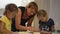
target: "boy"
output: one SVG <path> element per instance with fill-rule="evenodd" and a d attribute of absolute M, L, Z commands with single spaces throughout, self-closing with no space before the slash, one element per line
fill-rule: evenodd
<path fill-rule="evenodd" d="M 53 19 L 49 18 L 46 11 L 44 10 L 39 10 L 37 14 L 37 15 L 39 19 L 39 28 L 41 32 L 41 34 L 52 34 L 52 31 L 54 31 L 54 23 Z"/>

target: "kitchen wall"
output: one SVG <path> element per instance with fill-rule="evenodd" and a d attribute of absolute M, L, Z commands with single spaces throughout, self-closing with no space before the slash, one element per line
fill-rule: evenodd
<path fill-rule="evenodd" d="M 50 17 L 54 20 L 55 24 L 55 28 L 56 30 L 60 30 L 60 0 L 36 0 L 34 1 L 38 4 L 39 8 L 39 9 L 43 9 L 46 10 L 49 16 Z M 35 17 L 34 24 L 35 28 L 38 28 L 38 19 L 39 18 Z"/>
<path fill-rule="evenodd" d="M 55 26 L 57 30 L 60 30 L 60 0 L 50 0 L 50 7 L 49 16 L 53 18 L 55 22 Z"/>

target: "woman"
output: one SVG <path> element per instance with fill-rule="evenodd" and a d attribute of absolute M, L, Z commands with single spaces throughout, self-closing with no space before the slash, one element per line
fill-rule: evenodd
<path fill-rule="evenodd" d="M 27 5 L 29 6 L 23 7 L 19 7 L 19 10 L 17 14 L 13 20 L 12 27 L 12 31 L 15 31 L 13 32 L 18 31 L 24 31 L 28 30 L 33 31 L 39 31 L 37 30 L 33 27 L 31 27 L 32 22 L 34 18 L 34 17 L 38 10 L 38 7 L 36 3 L 35 2 L 31 2 Z M 26 27 L 25 23 L 28 22 L 27 26 L 28 26 L 30 27 Z"/>
<path fill-rule="evenodd" d="M 5 34 L 12 34 L 11 27 L 12 19 L 16 14 L 18 12 L 18 8 L 15 4 L 11 3 L 12 4 L 8 4 L 6 5 L 4 14 L 0 19 L 0 32 L 1 32 L 0 34 L 2 34 L 2 33 Z"/>

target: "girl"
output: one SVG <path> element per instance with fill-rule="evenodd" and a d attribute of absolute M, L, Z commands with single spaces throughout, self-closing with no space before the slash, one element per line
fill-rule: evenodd
<path fill-rule="evenodd" d="M 12 4 L 8 4 L 6 5 L 4 14 L 0 19 L 0 26 L 1 24 L 0 29 L 1 33 L 8 34 L 8 33 L 11 34 L 12 33 L 11 30 L 11 25 L 12 21 L 11 20 L 16 14 L 18 10 L 17 6 L 15 4 L 11 3 Z"/>
<path fill-rule="evenodd" d="M 39 10 L 37 14 L 37 15 L 39 19 L 39 28 L 41 32 L 41 34 L 51 34 L 52 32 L 53 30 L 54 32 L 54 23 L 53 19 L 49 18 L 46 11 L 44 10 Z"/>

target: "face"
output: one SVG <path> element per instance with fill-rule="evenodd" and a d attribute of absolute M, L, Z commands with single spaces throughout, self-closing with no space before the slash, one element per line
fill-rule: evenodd
<path fill-rule="evenodd" d="M 12 18 L 15 16 L 17 12 L 15 11 L 16 12 L 12 12 L 11 15 Z"/>
<path fill-rule="evenodd" d="M 36 12 L 36 11 L 34 7 L 30 7 L 32 8 L 27 8 L 27 13 L 29 16 L 37 13 Z"/>
<path fill-rule="evenodd" d="M 46 17 L 40 16 L 38 16 L 39 20 L 43 21 L 41 22 L 46 22 Z"/>
<path fill-rule="evenodd" d="M 16 14 L 18 12 L 14 11 L 12 12 L 8 12 L 9 18 L 13 18 Z"/>

